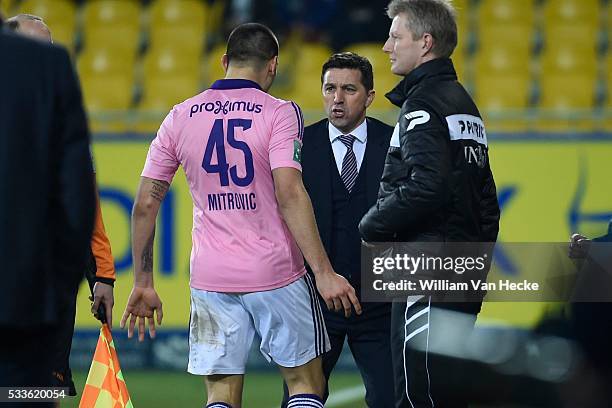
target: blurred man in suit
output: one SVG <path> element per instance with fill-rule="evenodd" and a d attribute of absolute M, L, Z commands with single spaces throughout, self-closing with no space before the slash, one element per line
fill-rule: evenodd
<path fill-rule="evenodd" d="M 393 128 L 371 117 L 366 117 L 366 110 L 372 102 L 375 96 L 372 66 L 366 58 L 353 53 L 339 53 L 331 56 L 322 68 L 321 80 L 323 97 L 327 118 L 305 128 L 302 151 L 303 181 L 312 201 L 318 228 L 323 243 L 335 270 L 347 278 L 358 294 L 361 285 L 359 220 L 376 201 L 381 176 Z M 323 356 L 323 369 L 327 381 L 336 364 L 346 339 L 362 376 L 366 389 L 366 401 L 369 407 L 391 407 L 393 402 L 393 382 L 390 346 L 390 303 L 362 303 L 362 314 L 346 317 L 342 314 L 324 308 L 323 313 L 332 349 Z M 330 393 L 326 386 L 325 397 Z"/>
<path fill-rule="evenodd" d="M 90 259 L 85 269 L 85 275 L 92 291 L 92 313 L 97 316 L 100 305 L 104 306 L 104 316 L 110 327 L 112 327 L 112 310 L 114 303 L 113 289 L 115 278 L 115 272 L 110 243 L 106 233 L 100 209 L 99 197 L 96 193 L 96 214 L 91 244 Z M 65 310 L 60 313 L 65 317 L 60 334 L 57 338 L 57 347 L 56 362 L 52 374 L 57 386 L 62 387 L 68 387 L 70 395 L 75 396 L 76 392 L 69 363 L 69 359 L 74 329 L 74 321 L 76 313 L 76 298 L 67 299 Z M 42 18 L 38 16 L 29 14 L 21 14 L 7 19 L 7 27 L 18 33 L 36 39 L 52 43 L 52 38 L 50 30 Z"/>
<path fill-rule="evenodd" d="M 4 342 L 0 354 L 0 387 L 51 386 L 55 339 L 63 320 L 62 309 L 68 297 L 73 298 L 83 275 L 96 207 L 89 146 L 89 134 L 78 82 L 68 54 L 64 49 L 7 32 L 0 27 L 0 55 L 10 56 L 10 64 L 0 64 L 0 176 L 4 183 L 0 195 L 0 258 L 3 262 L 0 290 L 0 335 Z"/>

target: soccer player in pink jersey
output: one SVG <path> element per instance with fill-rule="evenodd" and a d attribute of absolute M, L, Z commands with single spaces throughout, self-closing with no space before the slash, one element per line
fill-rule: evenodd
<path fill-rule="evenodd" d="M 225 79 L 215 81 L 209 89 L 175 106 L 165 119 L 150 147 L 135 201 L 132 219 L 132 239 L 135 281 L 120 325 L 124 327 L 129 317 L 128 337 L 132 336 L 137 322 L 139 340 L 143 341 L 147 317 L 151 337 L 155 336 L 155 322 L 162 324 L 162 305 L 153 285 L 153 247 L 155 222 L 160 205 L 179 166 L 184 169 L 193 199 L 193 244 L 191 256 L 191 301 L 189 373 L 204 375 L 208 394 L 207 407 L 240 407 L 246 360 L 256 332 L 261 337 L 260 352 L 278 365 L 288 385 L 290 397 L 288 407 L 320 407 L 324 384 L 320 355 L 329 349 L 329 342 L 315 290 L 319 291 L 329 309 L 361 312 L 361 307 L 350 284 L 332 269 L 319 237 L 310 200 L 302 184 L 300 158 L 303 118 L 296 103 L 281 100 L 266 94 L 276 75 L 279 48 L 277 39 L 267 27 L 254 23 L 238 26 L 230 35 L 222 63 L 226 71 Z M 315 274 L 316 284 L 305 274 L 304 257 Z"/>

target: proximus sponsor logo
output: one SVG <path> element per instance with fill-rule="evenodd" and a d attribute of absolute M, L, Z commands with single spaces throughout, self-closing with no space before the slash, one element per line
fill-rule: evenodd
<path fill-rule="evenodd" d="M 203 112 L 203 111 L 217 114 L 221 113 L 226 114 L 238 111 L 246 112 L 261 113 L 263 106 L 262 104 L 256 104 L 252 102 L 238 101 L 216 101 L 204 102 L 200 104 L 195 104 L 191 106 L 189 118 L 195 114 Z"/>

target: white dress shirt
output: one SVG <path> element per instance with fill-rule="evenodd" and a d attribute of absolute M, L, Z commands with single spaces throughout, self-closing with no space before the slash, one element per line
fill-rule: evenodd
<path fill-rule="evenodd" d="M 365 119 L 356 129 L 349 133 L 354 136 L 355 140 L 353 143 L 353 151 L 356 157 L 358 171 L 359 171 L 362 163 L 366 148 L 367 138 L 367 122 Z M 343 160 L 348 148 L 340 141 L 339 136 L 344 134 L 334 126 L 330 122 L 328 126 L 329 137 L 332 148 L 338 171 L 338 174 L 341 174 Z"/>

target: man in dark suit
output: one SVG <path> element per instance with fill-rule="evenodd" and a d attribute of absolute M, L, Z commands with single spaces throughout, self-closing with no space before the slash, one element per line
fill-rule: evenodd
<path fill-rule="evenodd" d="M 0 193 L 0 258 L 3 262 L 0 289 L 0 335 L 3 345 L 0 351 L 0 387 L 50 386 L 53 339 L 64 316 L 59 313 L 68 296 L 75 296 L 83 272 L 94 219 L 95 200 L 89 144 L 89 135 L 78 82 L 68 54 L 64 49 L 44 42 L 28 39 L 3 29 L 0 16 L 0 54 L 6 63 L 0 64 L 0 176 L 3 184 Z"/>
<path fill-rule="evenodd" d="M 361 242 L 358 230 L 358 224 L 361 218 L 376 201 L 381 176 L 393 128 L 375 119 L 366 116 L 366 110 L 374 98 L 372 66 L 367 59 L 353 53 L 333 54 L 322 68 L 322 89 L 327 118 L 305 128 L 302 151 L 303 181 L 312 201 L 320 236 L 334 268 L 340 274 L 347 278 L 359 295 L 361 286 L 360 263 Z M 323 313 L 332 349 L 323 356 L 323 368 L 327 381 L 337 362 L 346 339 L 362 376 L 366 390 L 366 403 L 372 408 L 393 406 L 393 380 L 390 347 L 390 303 L 362 303 L 362 315 L 348 317 L 324 308 Z M 325 399 L 329 394 L 326 386 Z"/>
<path fill-rule="evenodd" d="M 115 279 L 114 265 L 109 240 L 106 233 L 100 209 L 99 199 L 96 186 L 96 216 L 94 226 L 91 249 L 86 267 L 84 271 L 92 293 L 92 313 L 99 319 L 106 320 L 112 330 L 112 309 L 114 302 L 113 288 Z M 64 308 L 58 312 L 67 319 L 62 319 L 62 327 L 58 328 L 61 333 L 56 337 L 56 360 L 52 374 L 55 386 L 68 388 L 69 396 L 77 395 L 69 363 L 69 359 L 74 331 L 74 319 L 76 315 L 76 297 L 65 298 Z M 49 43 L 53 43 L 50 29 L 41 17 L 29 14 L 20 14 L 10 18 L 6 22 L 7 27 L 17 33 Z M 104 319 L 99 313 L 99 307 L 104 308 Z M 69 293 L 73 291 L 68 288 Z"/>

